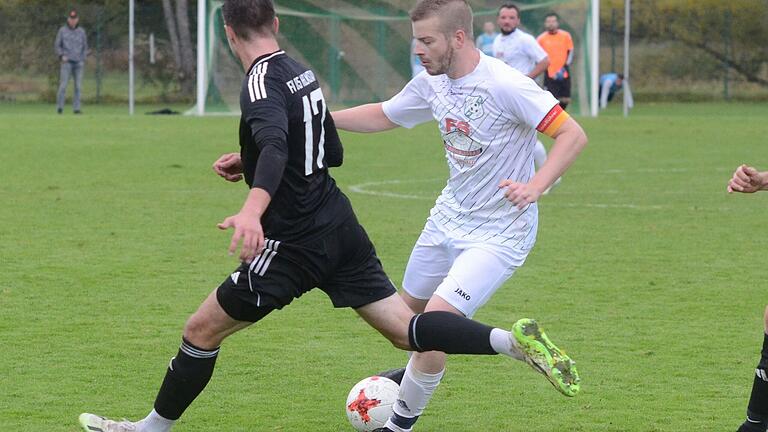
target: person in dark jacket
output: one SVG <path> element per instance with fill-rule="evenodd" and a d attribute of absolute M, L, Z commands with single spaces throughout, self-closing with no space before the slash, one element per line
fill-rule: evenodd
<path fill-rule="evenodd" d="M 62 26 L 58 31 L 55 42 L 55 50 L 60 62 L 60 83 L 57 95 L 57 113 L 62 113 L 65 100 L 66 90 L 70 77 L 74 76 L 74 88 L 73 109 L 75 114 L 81 114 L 81 86 L 84 64 L 88 49 L 86 32 L 79 25 L 79 17 L 76 10 L 71 10 L 68 14 L 67 21 L 67 25 Z"/>

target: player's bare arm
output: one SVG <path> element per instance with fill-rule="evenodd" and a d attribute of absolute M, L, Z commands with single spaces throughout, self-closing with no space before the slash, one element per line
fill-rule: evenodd
<path fill-rule="evenodd" d="M 239 213 L 224 219 L 218 226 L 219 229 L 225 230 L 232 227 L 234 231 L 228 251 L 231 255 L 235 253 L 240 242 L 242 240 L 241 251 L 239 257 L 242 262 L 251 262 L 262 250 L 264 246 L 264 235 L 261 223 L 261 217 L 266 210 L 271 200 L 269 193 L 265 190 L 260 188 L 252 188 L 249 193 L 245 202 Z"/>
<path fill-rule="evenodd" d="M 382 108 L 382 103 L 372 103 L 338 111 L 335 111 L 331 113 L 337 128 L 340 129 L 353 132 L 377 132 L 392 129 L 399 126 L 388 119 Z"/>
<path fill-rule="evenodd" d="M 216 173 L 227 181 L 236 182 L 242 180 L 243 167 L 240 154 L 238 153 L 227 153 L 218 158 L 214 163 L 212 167 Z"/>
<path fill-rule="evenodd" d="M 746 165 L 740 165 L 735 171 L 728 185 L 727 189 L 729 193 L 737 192 L 746 193 L 753 193 L 762 190 L 768 190 L 768 171 L 760 172 L 754 167 Z"/>
<path fill-rule="evenodd" d="M 563 175 L 568 168 L 587 144 L 587 137 L 580 125 L 569 116 L 551 135 L 555 142 L 548 158 L 544 164 L 528 183 L 519 183 L 508 179 L 501 182 L 498 188 L 506 188 L 505 197 L 519 208 L 523 208 L 527 205 L 536 201 L 546 189 L 554 183 L 556 179 Z"/>
<path fill-rule="evenodd" d="M 549 65 L 549 59 L 550 58 L 546 57 L 544 59 L 540 61 L 535 65 L 533 69 L 528 75 L 530 78 L 534 79 L 547 70 L 547 69 Z"/>

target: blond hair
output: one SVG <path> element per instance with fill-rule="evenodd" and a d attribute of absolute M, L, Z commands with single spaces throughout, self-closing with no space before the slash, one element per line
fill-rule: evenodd
<path fill-rule="evenodd" d="M 412 22 L 420 21 L 435 16 L 439 18 L 441 30 L 445 35 L 450 35 L 459 30 L 463 30 L 468 37 L 468 40 L 473 40 L 473 15 L 471 7 L 466 0 L 419 0 L 410 13 L 410 17 Z"/>

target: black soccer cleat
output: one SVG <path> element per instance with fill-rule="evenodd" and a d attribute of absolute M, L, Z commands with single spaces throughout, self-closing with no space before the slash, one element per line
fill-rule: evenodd
<path fill-rule="evenodd" d="M 395 382 L 399 385 L 401 384 L 405 372 L 405 368 L 397 368 L 378 373 L 375 375 L 382 377 L 387 378 Z"/>

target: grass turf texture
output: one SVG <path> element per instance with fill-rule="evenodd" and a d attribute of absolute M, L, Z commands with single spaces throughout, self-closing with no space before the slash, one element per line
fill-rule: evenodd
<path fill-rule="evenodd" d="M 598 119 L 581 119 L 591 143 L 557 189 L 541 199 L 539 240 L 527 262 L 475 317 L 507 328 L 519 317 L 536 317 L 552 338 L 576 360 L 583 378 L 581 395 L 566 399 L 524 364 L 500 357 L 450 357 L 447 376 L 417 428 L 422 431 L 631 431 L 732 430 L 742 421 L 762 338 L 762 309 L 766 302 L 764 280 L 765 196 L 727 196 L 724 188 L 733 168 L 746 161 L 768 169 L 766 105 L 640 105 L 626 121 L 614 109 Z M 86 107 L 84 116 L 56 116 L 51 106 L 0 105 L 0 263 L 0 431 L 77 431 L 76 416 L 83 411 L 136 419 L 148 413 L 170 357 L 176 353 L 184 320 L 237 264 L 226 252 L 230 234 L 218 231 L 214 224 L 239 210 L 246 191 L 243 184 L 231 185 L 215 177 L 209 166 L 221 153 L 236 150 L 236 118 L 124 116 L 125 109 Z M 343 408 L 348 389 L 364 376 L 403 364 L 407 359 L 349 310 L 334 310 L 322 292 L 314 291 L 225 342 L 213 380 L 176 427 L 180 431 L 349 431 Z M 345 134 L 346 164 L 333 172 L 370 234 L 391 277 L 399 284 L 412 245 L 447 174 L 442 149 L 433 124 L 414 129 L 371 135 Z"/>

